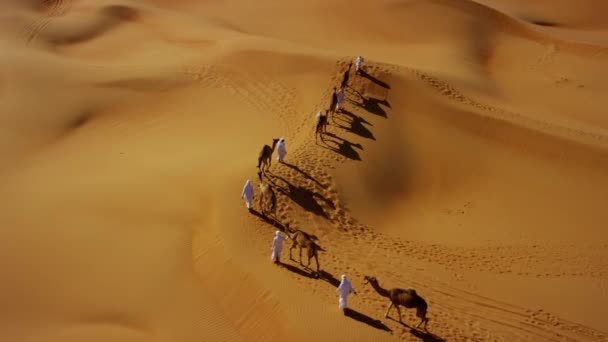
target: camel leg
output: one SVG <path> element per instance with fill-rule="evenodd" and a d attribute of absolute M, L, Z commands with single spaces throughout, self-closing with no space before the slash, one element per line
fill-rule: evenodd
<path fill-rule="evenodd" d="M 385 318 L 387 318 L 390 310 L 393 306 L 393 303 L 392 300 L 385 314 Z"/>
<path fill-rule="evenodd" d="M 300 265 L 303 265 L 302 260 L 302 247 L 300 247 L 299 250 L 300 261 Z"/>
<path fill-rule="evenodd" d="M 403 322 L 402 319 L 401 313 L 400 310 L 399 305 L 395 305 L 396 309 L 397 307 L 399 318 L 399 322 Z"/>
<path fill-rule="evenodd" d="M 424 329 L 427 330 L 427 324 L 428 320 L 425 316 L 425 318 L 422 318 L 418 325 L 415 327 L 418 328 L 424 321 Z"/>
<path fill-rule="evenodd" d="M 296 247 L 295 246 L 292 242 L 292 244 L 289 250 L 290 254 L 290 260 L 293 260 L 292 254 L 292 250 Z"/>

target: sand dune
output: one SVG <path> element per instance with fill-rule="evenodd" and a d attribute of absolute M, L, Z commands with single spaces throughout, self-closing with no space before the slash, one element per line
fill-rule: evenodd
<path fill-rule="evenodd" d="M 606 280 L 608 276 L 608 238 L 603 228 L 608 217 L 602 205 L 608 201 L 608 122 L 605 117 L 608 64 L 604 1 L 413 0 L 276 2 L 262 1 L 50 1 L 4 1 L 0 22 L 0 203 L 0 258 L 5 273 L 0 288 L 0 336 L 6 341 L 394 341 L 608 341 Z M 257 156 L 262 146 L 281 136 L 287 140 L 286 164 L 273 163 L 267 178 L 278 194 L 277 222 L 247 211 L 239 195 L 246 178 L 257 186 Z M 281 269 L 270 262 L 270 246 L 275 230 L 287 224 L 315 235 L 321 248 L 319 278 L 297 261 L 289 260 L 289 245 L 284 248 Z M 389 302 L 362 281 L 364 275 L 375 275 L 384 287 L 413 287 L 429 302 L 429 331 L 410 328 L 418 322 L 414 310 L 402 310 L 405 325 L 383 315 Z M 334 115 L 323 138 L 315 143 L 314 115 L 326 107 L 348 64 L 359 53 L 366 58 L 364 75 L 351 74 L 345 111 Z M 359 295 L 349 297 L 350 316 L 340 313 L 335 289 L 342 273 L 348 275 Z"/>

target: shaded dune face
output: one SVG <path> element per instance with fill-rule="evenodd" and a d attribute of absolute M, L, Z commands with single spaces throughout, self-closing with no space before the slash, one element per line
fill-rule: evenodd
<path fill-rule="evenodd" d="M 0 19 L 0 266 L 5 272 L 0 288 L 0 339 L 10 341 L 486 341 L 605 341 L 607 254 L 605 228 L 608 185 L 608 123 L 605 116 L 608 69 L 602 35 L 606 8 L 601 1 L 534 3 L 496 0 L 307 2 L 245 1 L 31 1 L 5 1 Z M 265 218 L 254 197 L 254 210 L 248 213 L 240 195 L 245 179 L 250 179 L 258 195 L 257 156 L 276 137 L 286 138 L 286 163 L 278 163 L 276 149 L 263 179 L 276 193 L 276 213 Z M 410 328 L 419 322 L 415 310 L 402 310 L 404 324 L 398 322 L 395 309 L 384 317 L 390 301 L 363 281 L 370 273 L 393 287 L 414 289 L 428 303 L 428 331 Z M 307 233 L 318 247 L 318 266 L 301 265 L 297 248 L 292 261 L 284 244 L 281 267 L 270 262 L 272 237 L 287 226 Z M 326 132 L 315 138 L 315 114 L 328 108 L 332 93 L 355 56 L 365 56 L 361 74 L 350 73 L 343 111 L 330 114 Z M 347 274 L 358 295 L 349 297 L 346 316 L 339 311 L 336 291 L 341 274 Z"/>

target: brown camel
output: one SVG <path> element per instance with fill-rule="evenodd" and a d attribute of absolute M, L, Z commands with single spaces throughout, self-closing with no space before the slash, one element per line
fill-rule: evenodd
<path fill-rule="evenodd" d="M 279 141 L 278 137 L 273 139 L 272 147 L 268 145 L 264 145 L 259 155 L 258 160 L 258 164 L 257 166 L 260 171 L 264 172 L 264 166 L 266 166 L 266 171 L 271 165 L 271 158 L 274 151 L 277 143 Z"/>
<path fill-rule="evenodd" d="M 344 88 L 348 86 L 348 83 L 350 75 L 349 75 L 352 65 L 352 61 L 348 66 L 347 70 L 344 72 L 343 77 L 340 88 Z"/>
<path fill-rule="evenodd" d="M 299 247 L 300 257 L 300 263 L 302 266 L 302 248 L 307 248 L 308 263 L 305 267 L 310 267 L 311 260 L 314 256 L 317 266 L 317 270 L 316 275 L 319 276 L 319 270 L 318 251 L 319 247 L 312 239 L 310 235 L 300 230 L 291 231 L 289 227 L 289 223 L 285 223 L 285 230 L 289 237 L 292 242 L 290 249 L 290 259 L 294 260 L 292 256 L 292 250 L 297 247 Z"/>
<path fill-rule="evenodd" d="M 424 329 L 427 330 L 426 326 L 429 319 L 426 317 L 427 311 L 427 302 L 413 289 L 392 288 L 388 290 L 381 287 L 375 277 L 371 276 L 364 276 L 365 283 L 370 283 L 377 293 L 384 297 L 389 298 L 391 302 L 384 316 L 387 317 L 390 310 L 394 305 L 397 309 L 399 314 L 399 322 L 403 322 L 401 316 L 401 312 L 399 306 L 403 306 L 406 308 L 417 308 L 416 316 L 421 318 L 421 322 L 415 327 L 418 328 L 424 321 Z"/>
<path fill-rule="evenodd" d="M 260 180 L 260 195 L 258 199 L 258 203 L 260 208 L 260 210 L 263 216 L 266 217 L 268 213 L 273 213 L 275 222 L 277 217 L 276 214 L 277 201 L 275 193 L 269 183 L 265 183 L 262 178 L 262 171 L 258 171 L 258 176 Z"/>
<path fill-rule="evenodd" d="M 337 93 L 336 86 L 335 88 L 334 86 L 332 95 L 329 109 L 327 111 L 329 116 L 330 113 L 331 114 L 335 113 L 337 102 Z"/>
<path fill-rule="evenodd" d="M 320 134 L 322 138 L 323 140 L 323 138 L 322 134 L 326 131 L 326 127 L 328 123 L 327 118 L 327 114 L 323 113 L 319 118 L 316 124 L 315 131 L 315 140 L 316 142 L 318 137 Z"/>

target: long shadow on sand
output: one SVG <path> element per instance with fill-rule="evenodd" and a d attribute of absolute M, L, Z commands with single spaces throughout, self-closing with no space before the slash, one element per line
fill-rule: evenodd
<path fill-rule="evenodd" d="M 321 183 L 317 180 L 304 171 L 302 170 L 297 166 L 286 162 L 283 162 L 284 165 L 295 170 L 301 174 L 308 179 L 313 181 L 322 188 L 325 189 L 326 187 Z"/>
<path fill-rule="evenodd" d="M 319 279 L 323 280 L 327 282 L 331 285 L 336 288 L 340 285 L 340 281 L 332 275 L 329 273 L 323 270 L 320 270 L 319 273 Z"/>
<path fill-rule="evenodd" d="M 312 279 L 317 279 L 316 272 L 309 269 L 308 270 L 299 268 L 293 265 L 287 263 L 281 262 L 281 266 L 292 272 L 301 276 L 306 277 Z"/>
<path fill-rule="evenodd" d="M 358 321 L 366 324 L 374 328 L 390 332 L 392 332 L 392 330 L 387 326 L 380 321 L 381 320 L 374 319 L 362 313 L 356 311 L 352 309 L 346 309 L 346 316 Z"/>
<path fill-rule="evenodd" d="M 366 127 L 362 124 L 366 124 L 371 126 L 373 125 L 361 117 L 354 114 L 348 111 L 344 110 L 340 113 L 350 119 L 346 120 L 341 117 L 336 118 L 341 121 L 343 121 L 351 125 L 349 127 L 339 124 L 337 124 L 338 127 L 346 130 L 365 138 L 376 140 L 372 132 Z"/>
<path fill-rule="evenodd" d="M 270 225 L 271 225 L 277 228 L 282 231 L 285 231 L 285 226 L 277 220 L 274 219 L 274 218 L 262 215 L 258 210 L 253 209 L 249 211 L 252 215 L 256 216 L 264 221 Z"/>
<path fill-rule="evenodd" d="M 390 85 L 387 83 L 380 80 L 369 74 L 363 70 L 360 70 L 360 74 L 361 76 L 366 78 L 372 82 L 382 87 L 387 89 L 391 89 Z"/>
<path fill-rule="evenodd" d="M 299 186 L 294 186 L 284 178 L 280 176 L 272 174 L 269 174 L 268 176 L 275 189 L 288 197 L 304 209 L 327 219 L 329 218 L 323 207 L 317 202 L 317 199 L 325 203 L 330 209 L 335 209 L 335 205 L 329 200 L 317 193 Z M 285 186 L 277 185 L 276 180 L 280 180 Z"/>
<path fill-rule="evenodd" d="M 325 137 L 322 141 L 324 143 L 323 147 L 338 153 L 347 158 L 354 160 L 361 160 L 359 153 L 353 148 L 355 147 L 361 150 L 363 150 L 362 144 L 354 144 L 347 140 L 343 138 L 339 137 L 334 134 L 330 132 L 326 132 L 325 135 L 333 138 L 328 140 L 338 147 L 334 147 L 328 144 Z"/>
<path fill-rule="evenodd" d="M 421 331 L 416 329 L 412 329 L 411 328 L 410 333 L 418 338 L 422 341 L 427 342 L 446 342 L 446 340 L 433 334 L 429 332 Z"/>
<path fill-rule="evenodd" d="M 349 100 L 351 102 L 355 105 L 373 114 L 386 118 L 388 118 L 387 112 L 379 105 L 383 105 L 391 109 L 390 103 L 386 100 L 382 100 L 371 97 L 367 98 L 362 96 L 360 98 L 360 102 Z"/>
<path fill-rule="evenodd" d="M 386 317 L 389 319 L 401 325 L 405 328 L 409 328 L 410 330 L 409 332 L 420 339 L 425 342 L 445 342 L 445 339 L 442 338 L 431 333 L 427 331 L 424 331 L 414 328 L 403 322 L 401 322 L 393 318 L 389 317 Z"/>

